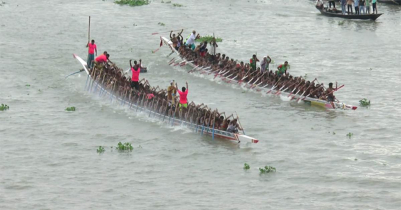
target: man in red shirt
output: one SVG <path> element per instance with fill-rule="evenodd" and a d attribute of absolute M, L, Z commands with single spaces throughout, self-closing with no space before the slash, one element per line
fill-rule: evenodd
<path fill-rule="evenodd" d="M 95 62 L 98 63 L 106 63 L 108 60 L 110 55 L 106 53 L 105 53 L 101 55 L 97 57 L 96 56 Z"/>
<path fill-rule="evenodd" d="M 133 88 L 137 91 L 139 91 L 139 76 L 141 69 L 141 58 L 138 65 L 136 60 L 134 61 L 134 65 L 133 67 L 130 59 L 130 65 L 132 73 L 131 82 L 131 88 Z"/>
<path fill-rule="evenodd" d="M 91 40 L 91 43 L 88 42 L 86 46 L 88 49 L 88 55 L 87 64 L 88 68 L 91 68 L 95 57 L 95 52 L 97 57 L 97 47 L 94 40 Z"/>

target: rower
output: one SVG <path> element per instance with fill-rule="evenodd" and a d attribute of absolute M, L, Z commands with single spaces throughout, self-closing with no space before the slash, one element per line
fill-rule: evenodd
<path fill-rule="evenodd" d="M 86 46 L 88 49 L 88 54 L 87 65 L 89 69 L 92 68 L 92 63 L 94 62 L 95 56 L 95 52 L 97 57 L 97 47 L 95 43 L 95 40 L 91 40 L 91 43 L 88 42 Z"/>
<path fill-rule="evenodd" d="M 255 53 L 250 60 L 250 65 L 253 71 L 257 70 L 256 69 L 256 62 L 260 62 L 259 61 L 256 56 Z"/>
<path fill-rule="evenodd" d="M 278 71 L 278 76 L 280 77 L 282 75 L 287 73 L 288 63 L 288 61 L 285 61 L 285 63 L 280 65 L 277 67 Z"/>
<path fill-rule="evenodd" d="M 201 58 L 202 56 L 203 58 L 206 54 L 207 50 L 207 41 L 205 41 L 202 46 L 201 46 L 199 50 Z"/>
<path fill-rule="evenodd" d="M 109 56 L 110 56 L 106 51 L 101 55 L 97 56 L 95 59 L 95 65 L 98 64 L 103 64 L 107 63 L 108 59 L 109 61 Z"/>
<path fill-rule="evenodd" d="M 170 32 L 170 38 L 173 44 L 173 46 L 177 51 L 178 49 L 179 37 L 183 31 L 183 28 L 180 33 L 179 32 L 177 37 L 175 34 L 172 34 L 173 31 Z"/>
<path fill-rule="evenodd" d="M 333 108 L 334 110 L 335 108 L 334 104 L 335 98 L 335 97 L 333 93 L 334 93 L 335 89 L 333 87 L 333 83 L 329 83 L 329 89 L 328 87 L 325 93 L 327 94 L 327 99 L 331 104 Z"/>
<path fill-rule="evenodd" d="M 137 92 L 139 89 L 139 76 L 141 69 L 141 58 L 138 65 L 136 60 L 134 61 L 134 65 L 133 67 L 130 59 L 130 65 L 132 73 L 131 82 L 131 88 L 134 88 Z"/>

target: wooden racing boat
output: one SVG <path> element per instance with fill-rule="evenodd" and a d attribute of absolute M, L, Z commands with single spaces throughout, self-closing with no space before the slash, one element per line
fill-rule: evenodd
<path fill-rule="evenodd" d="M 260 141 L 244 134 L 233 133 L 204 126 L 167 116 L 151 110 L 147 109 L 147 107 L 143 107 L 132 103 L 127 100 L 117 96 L 112 91 L 107 89 L 95 80 L 92 79 L 86 66 L 86 62 L 81 58 L 73 53 L 74 58 L 78 60 L 83 67 L 88 76 L 87 76 L 90 81 L 88 86 L 86 84 L 85 88 L 88 92 L 96 94 L 96 91 L 102 97 L 106 97 L 112 101 L 114 100 L 122 105 L 127 105 L 131 109 L 149 114 L 150 117 L 156 118 L 161 121 L 165 123 L 169 124 L 173 126 L 184 126 L 188 128 L 197 133 L 203 134 L 218 138 L 230 140 L 239 143 L 257 143 Z"/>
<path fill-rule="evenodd" d="M 323 9 L 316 6 L 316 10 L 317 9 L 320 11 L 322 15 L 330 17 L 336 17 L 348 19 L 352 19 L 369 20 L 375 20 L 382 15 L 381 13 L 377 14 L 358 14 L 360 15 L 354 14 L 349 14 L 351 15 L 346 14 L 342 14 L 342 12 L 338 10 L 336 11 L 327 11 L 326 8 L 323 8 Z"/>
<path fill-rule="evenodd" d="M 249 88 L 253 88 L 255 91 L 263 93 L 263 92 L 275 94 L 278 93 L 284 100 L 288 99 L 288 101 L 294 100 L 299 102 L 303 101 L 306 104 L 313 106 L 323 107 L 327 109 L 333 109 L 331 103 L 327 101 L 309 97 L 297 94 L 290 94 L 292 93 L 273 89 L 272 86 L 264 86 L 262 87 L 258 85 L 253 85 L 249 84 L 245 84 L 244 86 Z M 191 62 L 189 62 L 182 58 L 179 52 L 173 48 L 172 42 L 167 38 L 161 36 L 161 39 L 165 45 L 169 46 L 172 51 L 179 56 L 183 63 L 190 66 L 194 69 L 196 68 L 202 74 L 210 74 L 214 75 L 214 79 L 219 78 L 227 83 L 234 84 L 243 85 L 242 83 L 237 80 L 225 77 L 226 76 L 219 75 L 205 68 L 201 68 L 197 66 Z M 350 110 L 356 110 L 357 106 L 350 105 L 338 102 L 334 102 L 335 109 Z"/>

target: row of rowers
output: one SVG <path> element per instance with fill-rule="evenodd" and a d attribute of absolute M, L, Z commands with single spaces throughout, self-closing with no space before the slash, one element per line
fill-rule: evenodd
<path fill-rule="evenodd" d="M 89 69 L 92 78 L 109 90 L 114 92 L 122 98 L 132 103 L 164 115 L 168 118 L 175 118 L 199 125 L 235 133 L 242 129 L 238 122 L 239 119 L 234 117 L 233 115 L 226 116 L 224 112 L 220 113 L 217 109 L 213 110 L 206 105 L 202 104 L 196 104 L 193 102 L 188 103 L 188 83 L 179 90 L 176 82 L 172 81 L 167 89 L 160 89 L 159 86 L 155 87 L 151 87 L 148 81 L 144 78 L 140 80 L 139 79 L 141 67 L 141 60 L 135 61 L 133 66 L 130 59 L 132 78 L 126 77 L 124 71 L 116 66 L 113 62 L 107 60 L 104 62 L 95 62 L 94 67 Z"/>
<path fill-rule="evenodd" d="M 294 77 L 288 73 L 289 65 L 287 61 L 277 67 L 277 71 L 269 70 L 269 64 L 273 61 L 269 56 L 265 56 L 260 63 L 256 55 L 253 55 L 249 63 L 238 62 L 230 58 L 224 54 L 210 54 L 208 48 L 208 43 L 214 53 L 216 47 L 218 47 L 215 41 L 201 43 L 195 47 L 195 42 L 188 43 L 189 39 L 184 45 L 175 45 L 182 57 L 186 60 L 204 69 L 210 69 L 209 71 L 226 78 L 240 82 L 245 82 L 252 86 L 267 87 L 274 87 L 275 90 L 280 90 L 288 92 L 299 93 L 305 96 L 331 101 L 331 102 L 335 100 L 333 84 L 331 82 L 326 90 L 323 83 L 319 84 L 314 83 L 318 80 L 308 81 L 301 77 Z M 197 39 L 201 36 L 195 35 L 195 30 L 191 37 Z M 257 67 L 259 62 L 261 67 Z M 176 62 L 173 59 L 171 63 Z M 200 69 L 201 68 L 196 68 L 192 70 Z"/>

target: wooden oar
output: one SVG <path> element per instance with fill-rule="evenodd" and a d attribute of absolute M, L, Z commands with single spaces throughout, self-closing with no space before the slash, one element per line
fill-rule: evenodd
<path fill-rule="evenodd" d="M 279 78 L 279 79 L 272 87 L 267 93 L 266 91 L 266 94 L 270 93 L 276 86 L 281 79 L 282 77 Z"/>
<path fill-rule="evenodd" d="M 241 123 L 238 115 L 237 112 L 235 112 L 237 116 L 238 121 L 242 129 L 244 136 L 245 134 L 246 136 L 245 131 Z"/>

